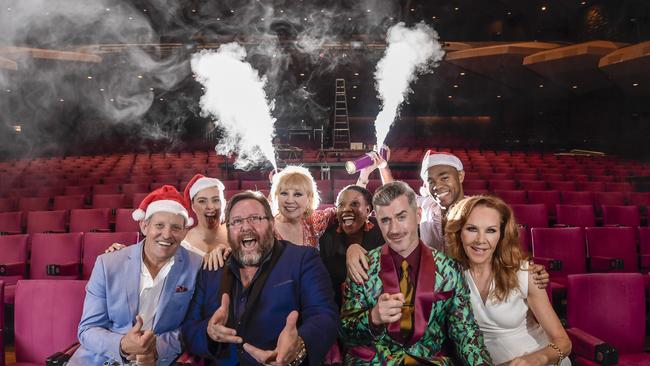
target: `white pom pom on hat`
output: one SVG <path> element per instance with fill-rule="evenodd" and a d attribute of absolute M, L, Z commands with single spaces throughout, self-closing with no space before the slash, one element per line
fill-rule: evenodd
<path fill-rule="evenodd" d="M 132 213 L 132 217 L 135 221 L 139 221 L 147 219 L 157 212 L 167 212 L 183 216 L 187 227 L 193 225 L 193 219 L 190 217 L 183 198 L 179 192 L 172 186 L 168 185 L 165 185 L 160 188 L 153 191 L 144 198 L 137 209 Z"/>

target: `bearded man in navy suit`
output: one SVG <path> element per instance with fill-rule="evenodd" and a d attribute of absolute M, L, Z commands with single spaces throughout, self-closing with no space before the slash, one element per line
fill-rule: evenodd
<path fill-rule="evenodd" d="M 247 191 L 234 195 L 229 201 L 225 212 L 228 229 L 228 238 L 232 253 L 226 265 L 217 271 L 200 271 L 196 283 L 196 288 L 187 317 L 182 327 L 183 339 L 190 353 L 204 358 L 208 364 L 230 364 L 251 365 L 268 364 L 289 365 L 320 365 L 330 347 L 336 339 L 339 320 L 329 276 L 316 250 L 310 247 L 298 246 L 283 240 L 276 240 L 273 235 L 274 220 L 268 201 L 258 192 Z"/>

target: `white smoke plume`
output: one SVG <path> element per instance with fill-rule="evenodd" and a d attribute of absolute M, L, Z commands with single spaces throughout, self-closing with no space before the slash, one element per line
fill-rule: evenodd
<path fill-rule="evenodd" d="M 399 111 L 400 106 L 412 91 L 410 85 L 416 80 L 418 75 L 432 71 L 443 58 L 444 53 L 438 40 L 438 35 L 435 30 L 423 23 L 419 23 L 409 30 L 404 23 L 400 22 L 389 29 L 387 35 L 387 46 L 384 57 L 378 63 L 375 73 L 376 87 L 379 97 L 382 102 L 382 107 L 375 121 L 376 134 L 378 147 L 382 146 L 390 129 Z"/>
<path fill-rule="evenodd" d="M 268 102 L 264 88 L 266 81 L 265 77 L 260 78 L 258 72 L 245 60 L 246 50 L 236 42 L 221 45 L 217 51 L 203 51 L 192 56 L 191 67 L 197 79 L 205 88 L 205 93 L 201 98 L 200 103 L 203 115 L 215 118 L 215 124 L 223 129 L 224 135 L 216 149 L 219 154 L 237 153 L 238 157 L 235 163 L 235 168 L 247 170 L 261 163 L 265 157 L 276 169 L 275 153 L 272 143 L 275 119 L 271 116 L 272 104 Z"/>

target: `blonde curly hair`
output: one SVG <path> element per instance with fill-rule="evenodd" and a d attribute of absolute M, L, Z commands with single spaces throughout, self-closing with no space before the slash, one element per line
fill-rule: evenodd
<path fill-rule="evenodd" d="M 281 190 L 286 189 L 298 189 L 303 190 L 309 199 L 309 203 L 304 215 L 307 218 L 313 211 L 317 209 L 320 204 L 320 198 L 315 180 L 307 168 L 299 166 L 288 166 L 272 177 L 272 184 L 269 197 L 271 201 L 271 205 L 275 215 L 279 211 L 278 202 L 278 196 Z"/>

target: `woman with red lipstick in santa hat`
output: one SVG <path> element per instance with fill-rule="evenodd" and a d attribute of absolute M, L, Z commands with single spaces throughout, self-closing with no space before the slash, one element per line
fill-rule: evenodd
<path fill-rule="evenodd" d="M 197 173 L 188 183 L 184 191 L 184 197 L 197 219 L 197 225 L 190 229 L 181 244 L 185 248 L 205 257 L 204 267 L 216 268 L 224 266 L 224 259 L 230 252 L 227 239 L 227 228 L 223 221 L 225 205 L 224 190 L 224 185 L 219 179 L 207 177 Z"/>

